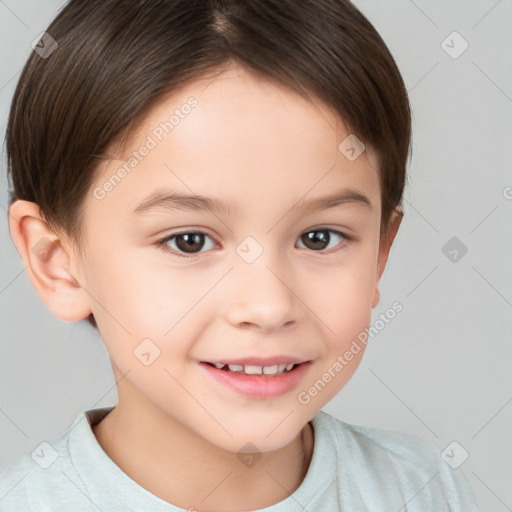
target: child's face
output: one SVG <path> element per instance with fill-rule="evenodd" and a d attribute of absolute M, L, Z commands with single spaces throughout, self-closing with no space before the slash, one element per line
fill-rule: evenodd
<path fill-rule="evenodd" d="M 84 224 L 86 253 L 69 268 L 85 291 L 113 364 L 118 383 L 119 409 L 165 426 L 182 426 L 218 446 L 236 452 L 250 439 L 261 451 L 275 450 L 291 441 L 308 421 L 344 386 L 359 365 L 363 349 L 337 374 L 331 369 L 370 322 L 371 309 L 379 302 L 378 283 L 389 247 L 379 248 L 381 201 L 376 161 L 368 149 L 351 162 L 337 147 L 349 135 L 325 106 L 311 104 L 286 89 L 260 81 L 234 67 L 213 80 L 187 87 L 154 109 L 120 160 L 105 161 L 86 201 Z M 244 394 L 213 378 L 204 362 L 227 361 L 253 357 L 270 358 L 283 355 L 310 362 L 294 389 L 266 398 Z M 136 212 L 136 208 L 153 195 L 171 193 L 212 198 L 229 205 L 229 211 L 189 208 L 192 201 L 172 210 L 164 204 Z M 355 190 L 367 197 L 370 205 L 355 201 L 317 210 L 303 210 L 301 204 L 348 189 Z M 137 164 L 111 186 L 105 184 L 136 150 Z M 156 243 L 173 234 L 200 231 L 204 236 L 177 237 L 167 242 L 167 252 Z M 167 122 L 177 108 L 174 128 L 166 133 L 160 124 Z M 197 105 L 183 108 L 190 96 L 195 98 Z M 307 391 L 319 381 L 321 386 L 316 394 Z M 353 239 L 344 239 L 337 230 Z"/>

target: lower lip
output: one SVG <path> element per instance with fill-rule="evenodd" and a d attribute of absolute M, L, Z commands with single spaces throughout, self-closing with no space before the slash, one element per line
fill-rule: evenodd
<path fill-rule="evenodd" d="M 284 373 L 278 376 L 254 375 L 247 375 L 218 369 L 205 363 L 200 363 L 200 366 L 204 368 L 206 372 L 219 382 L 225 385 L 240 394 L 254 398 L 263 399 L 275 397 L 291 392 L 296 388 L 308 370 L 312 361 L 308 361 L 301 364 L 292 370 Z"/>

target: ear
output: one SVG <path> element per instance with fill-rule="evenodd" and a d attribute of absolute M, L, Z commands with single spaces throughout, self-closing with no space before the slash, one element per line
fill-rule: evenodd
<path fill-rule="evenodd" d="M 400 226 L 404 213 L 398 206 L 393 212 L 390 220 L 389 227 L 386 233 L 382 235 L 380 239 L 379 252 L 377 264 L 377 279 L 372 306 L 373 309 L 378 305 L 380 298 L 379 282 L 385 268 L 391 247 Z"/>
<path fill-rule="evenodd" d="M 9 226 L 12 239 L 24 263 L 30 280 L 36 291 L 51 312 L 60 319 L 69 322 L 76 321 L 86 318 L 91 313 L 87 293 L 69 271 L 70 265 L 77 263 L 71 259 L 71 249 L 66 249 L 62 242 L 49 227 L 40 214 L 39 206 L 35 203 L 23 200 L 15 200 L 9 208 Z"/>

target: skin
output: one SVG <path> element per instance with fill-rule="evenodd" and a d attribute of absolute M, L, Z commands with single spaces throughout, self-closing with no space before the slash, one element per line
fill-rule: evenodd
<path fill-rule="evenodd" d="M 309 102 L 284 87 L 262 80 L 233 65 L 213 79 L 199 81 L 165 98 L 151 111 L 117 158 L 103 161 L 85 204 L 83 223 L 85 246 L 83 252 L 75 251 L 64 235 L 50 231 L 34 203 L 18 200 L 10 208 L 10 230 L 36 291 L 54 315 L 66 321 L 78 321 L 93 313 L 109 353 L 118 387 L 119 401 L 114 410 L 93 429 L 99 444 L 117 465 L 136 482 L 160 498 L 181 507 L 205 511 L 259 509 L 281 501 L 298 488 L 305 477 L 315 444 L 309 420 L 349 381 L 364 353 L 363 349 L 308 404 L 301 404 L 296 395 L 312 386 L 370 323 L 372 310 L 379 302 L 379 282 L 402 217 L 396 214 L 387 237 L 380 238 L 381 204 L 376 158 L 369 146 L 355 161 L 350 161 L 337 148 L 350 133 L 330 108 L 319 102 Z M 209 379 L 198 362 L 289 353 L 313 362 L 296 390 L 274 398 L 256 399 L 240 395 Z M 199 103 L 103 200 L 94 197 L 92 190 L 106 182 L 132 152 L 140 148 L 153 130 L 192 95 Z M 232 212 L 218 212 L 156 209 L 137 216 L 132 210 L 153 192 L 168 188 L 230 201 Z M 294 212 L 299 200 L 316 198 L 347 187 L 355 188 L 369 198 L 371 209 L 355 201 L 313 213 Z M 196 258 L 183 259 L 156 246 L 157 241 L 178 231 L 182 233 L 194 229 L 210 235 L 196 246 Z M 330 241 L 319 249 L 301 240 L 304 233 L 328 228 L 353 237 L 351 241 L 330 231 Z M 235 250 L 247 236 L 252 236 L 264 252 L 250 265 Z M 161 353 L 149 366 L 142 363 L 133 352 L 148 337 Z M 236 454 L 250 440 L 263 456 L 251 468 L 242 464 Z M 30 249 L 46 237 L 47 258 L 39 259 Z M 170 251 L 184 247 L 175 239 L 166 243 Z"/>

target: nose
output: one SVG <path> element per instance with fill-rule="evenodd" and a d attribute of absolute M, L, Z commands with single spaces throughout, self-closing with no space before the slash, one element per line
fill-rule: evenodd
<path fill-rule="evenodd" d="M 268 265 L 268 259 L 250 264 L 243 262 L 233 270 L 230 281 L 231 285 L 228 291 L 229 297 L 227 301 L 226 320 L 234 326 L 241 328 L 251 328 L 266 332 L 276 331 L 292 328 L 300 322 L 304 311 L 302 302 L 293 289 L 293 278 L 289 272 L 282 272 L 282 264 L 277 267 Z"/>

